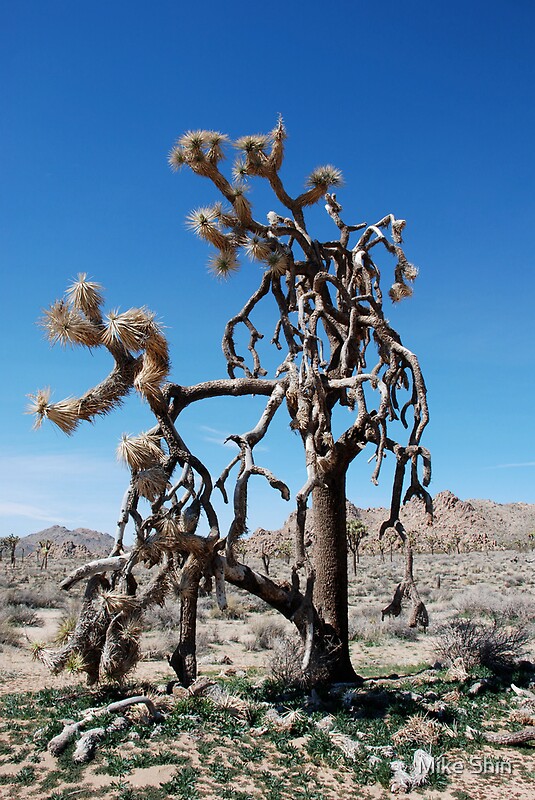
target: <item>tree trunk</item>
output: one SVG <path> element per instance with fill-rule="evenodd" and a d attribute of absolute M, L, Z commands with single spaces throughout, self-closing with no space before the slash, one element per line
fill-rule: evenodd
<path fill-rule="evenodd" d="M 350 660 L 348 637 L 348 605 L 346 496 L 345 473 L 341 472 L 325 478 L 325 486 L 316 487 L 313 491 L 313 518 L 314 522 L 313 563 L 315 574 L 313 598 L 315 607 L 324 623 L 324 637 L 330 651 L 327 666 L 328 680 L 335 682 L 355 681 L 357 677 Z"/>
<path fill-rule="evenodd" d="M 191 562 L 184 567 L 182 579 L 183 583 L 180 593 L 181 602 L 180 609 L 179 643 L 171 657 L 169 663 L 183 686 L 187 687 L 197 678 L 196 642 L 197 607 L 199 586 L 202 575 L 202 569 L 194 557 L 190 556 Z"/>
<path fill-rule="evenodd" d="M 266 575 L 269 576 L 270 558 L 269 554 L 262 552 L 261 556 L 265 571 Z"/>

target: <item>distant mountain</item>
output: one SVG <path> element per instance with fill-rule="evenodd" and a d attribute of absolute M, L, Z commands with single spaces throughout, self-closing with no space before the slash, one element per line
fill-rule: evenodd
<path fill-rule="evenodd" d="M 514 548 L 529 545 L 528 535 L 535 532 L 535 504 L 521 503 L 500 504 L 493 501 L 476 499 L 462 500 L 447 490 L 437 494 L 434 499 L 434 520 L 433 531 L 436 536 L 448 538 L 452 531 L 470 532 L 476 534 L 486 534 L 488 541 L 495 540 L 499 546 Z M 108 555 L 115 540 L 108 534 L 85 528 L 69 529 L 56 525 L 21 538 L 18 549 L 24 548 L 27 554 L 39 547 L 39 541 L 48 539 L 53 542 L 56 555 Z M 247 551 L 260 555 L 264 543 L 270 551 L 274 544 L 292 540 L 296 522 L 296 513 L 294 510 L 278 530 L 257 529 L 247 541 Z M 387 508 L 358 508 L 348 500 L 347 505 L 348 519 L 354 518 L 362 520 L 372 535 L 377 533 L 382 522 L 389 517 Z M 427 530 L 427 519 L 421 502 L 414 498 L 402 508 L 401 517 L 407 530 L 417 533 Z M 313 517 L 311 513 L 307 516 L 307 527 L 310 533 L 313 529 Z"/>
<path fill-rule="evenodd" d="M 434 497 L 434 517 L 433 532 L 437 538 L 448 538 L 453 531 L 476 534 L 486 534 L 488 541 L 496 541 L 499 546 L 515 548 L 529 545 L 528 535 L 535 532 L 535 504 L 520 503 L 500 504 L 490 500 L 462 500 L 449 491 L 442 491 Z M 293 511 L 279 530 L 257 529 L 247 541 L 247 550 L 252 554 L 261 555 L 263 545 L 269 552 L 276 543 L 292 540 L 296 524 L 296 512 Z M 389 516 L 387 508 L 358 508 L 348 500 L 347 505 L 347 517 L 361 520 L 366 526 L 371 535 L 377 534 L 381 525 Z M 428 528 L 427 519 L 422 502 L 414 498 L 402 508 L 401 519 L 407 531 L 421 533 Z M 310 512 L 306 520 L 309 533 L 313 531 L 313 516 Z"/>
<path fill-rule="evenodd" d="M 55 525 L 48 528 L 21 538 L 17 549 L 24 548 L 26 554 L 39 549 L 39 541 L 48 540 L 52 541 L 54 545 L 53 553 L 69 555 L 79 554 L 100 556 L 109 554 L 114 542 L 113 538 L 108 534 L 85 528 L 70 530 L 62 526 Z"/>
<path fill-rule="evenodd" d="M 496 532 L 495 537 L 500 544 L 507 542 L 525 542 L 529 534 L 535 533 L 535 505 L 526 503 L 499 504 L 491 500 L 482 500 L 474 499 L 469 501 L 477 512 L 483 515 L 488 523 Z M 505 534 L 507 538 L 503 539 Z"/>

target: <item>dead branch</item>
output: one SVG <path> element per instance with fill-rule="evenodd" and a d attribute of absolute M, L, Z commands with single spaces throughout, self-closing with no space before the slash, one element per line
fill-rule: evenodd
<path fill-rule="evenodd" d="M 60 588 L 67 591 L 76 583 L 83 579 L 94 575 L 111 571 L 118 571 L 123 569 L 131 558 L 129 553 L 124 555 L 118 555 L 90 562 L 82 566 L 69 575 L 60 585 Z"/>

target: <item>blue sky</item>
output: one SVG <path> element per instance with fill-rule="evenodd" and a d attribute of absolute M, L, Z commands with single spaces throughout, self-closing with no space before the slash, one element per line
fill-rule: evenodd
<path fill-rule="evenodd" d="M 86 526 L 112 532 L 128 474 L 115 461 L 115 447 L 122 432 L 136 433 L 152 424 L 146 408 L 133 396 L 119 412 L 68 437 L 46 424 L 37 432 L 24 412 L 28 392 L 51 385 L 55 399 L 80 394 L 106 374 L 106 355 L 49 348 L 35 322 L 78 272 L 86 272 L 105 286 L 108 308 L 147 304 L 166 326 L 171 342 L 174 380 L 186 384 L 226 374 L 219 344 L 226 318 L 238 309 L 258 280 L 258 268 L 250 264 L 224 286 L 206 272 L 207 249 L 183 225 L 187 212 L 216 198 L 208 183 L 188 173 L 171 174 L 165 158 L 176 137 L 189 128 L 219 129 L 232 137 L 270 130 L 281 112 L 289 132 L 284 176 L 291 191 L 299 192 L 308 173 L 318 164 L 333 163 L 344 172 L 345 186 L 338 195 L 347 217 L 371 223 L 389 212 L 406 219 L 405 252 L 421 268 L 413 298 L 387 312 L 406 344 L 419 354 L 428 385 L 431 419 L 425 442 L 434 455 L 433 493 L 449 488 L 463 498 L 488 497 L 500 502 L 535 502 L 533 305 L 535 293 L 531 231 L 534 225 L 535 58 L 532 41 L 535 12 L 532 2 L 342 2 L 256 6 L 243 2 L 189 5 L 169 2 L 21 2 L 5 4 L 1 14 L 0 78 L 2 83 L 0 245 L 3 280 L 0 505 L 3 533 L 29 534 L 56 522 L 71 527 Z M 187 441 L 217 472 L 232 454 L 221 439 L 253 422 L 259 406 L 227 401 L 189 412 L 181 429 Z M 296 492 L 304 476 L 299 442 L 289 433 L 283 410 L 261 455 Z M 378 489 L 369 482 L 369 466 L 363 463 L 350 472 L 348 494 L 357 505 L 384 505 L 389 497 L 388 468 Z M 279 525 L 291 508 L 255 483 L 252 493 L 250 527 Z M 259 216 L 277 206 L 256 189 Z M 331 236 L 327 221 L 315 213 L 318 237 Z"/>

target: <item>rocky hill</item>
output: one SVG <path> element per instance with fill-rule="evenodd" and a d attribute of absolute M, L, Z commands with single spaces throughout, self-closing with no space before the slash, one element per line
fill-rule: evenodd
<path fill-rule="evenodd" d="M 489 542 L 496 542 L 498 546 L 516 548 L 529 546 L 529 534 L 535 532 L 535 504 L 520 503 L 500 504 L 490 500 L 462 500 L 447 490 L 437 494 L 434 499 L 434 521 L 432 530 L 435 540 L 450 539 L 456 533 L 482 539 L 484 535 Z M 296 523 L 296 512 L 292 512 L 281 528 L 274 530 L 257 529 L 247 542 L 247 550 L 253 555 L 260 555 L 264 547 L 268 553 L 280 548 L 282 543 L 291 541 Z M 414 498 L 402 508 L 401 517 L 407 531 L 418 535 L 430 531 L 422 502 Z M 377 534 L 383 521 L 388 518 L 387 508 L 359 508 L 347 501 L 347 519 L 359 519 L 364 523 L 372 536 Z M 306 524 L 310 535 L 313 531 L 313 518 L 310 512 Z"/>
<path fill-rule="evenodd" d="M 490 500 L 462 500 L 447 490 L 437 494 L 434 499 L 434 513 L 433 536 L 437 539 L 449 539 L 455 532 L 476 537 L 486 535 L 488 541 L 495 542 L 502 547 L 520 548 L 530 546 L 529 535 L 535 532 L 535 504 L 522 503 L 500 504 Z M 113 539 L 110 535 L 85 528 L 69 529 L 56 525 L 20 539 L 19 549 L 24 547 L 25 553 L 33 552 L 39 545 L 39 541 L 48 539 L 53 542 L 56 556 L 93 556 L 108 555 L 113 545 Z M 247 552 L 260 556 L 263 548 L 268 552 L 274 552 L 292 541 L 296 522 L 295 510 L 278 530 L 257 529 L 246 542 Z M 347 508 L 348 519 L 360 519 L 366 526 L 371 536 L 377 533 L 381 524 L 388 516 L 387 508 L 358 508 L 348 500 Z M 422 503 L 414 497 L 402 510 L 402 520 L 407 530 L 418 535 L 429 531 Z M 307 520 L 308 534 L 313 533 L 313 518 L 310 512 Z"/>
<path fill-rule="evenodd" d="M 56 557 L 61 556 L 92 556 L 108 555 L 113 545 L 114 540 L 110 535 L 85 528 L 70 530 L 62 526 L 56 525 L 21 538 L 17 550 L 23 548 L 26 554 L 34 551 L 39 548 L 39 541 L 48 540 L 52 541 L 54 546 L 52 551 Z"/>

